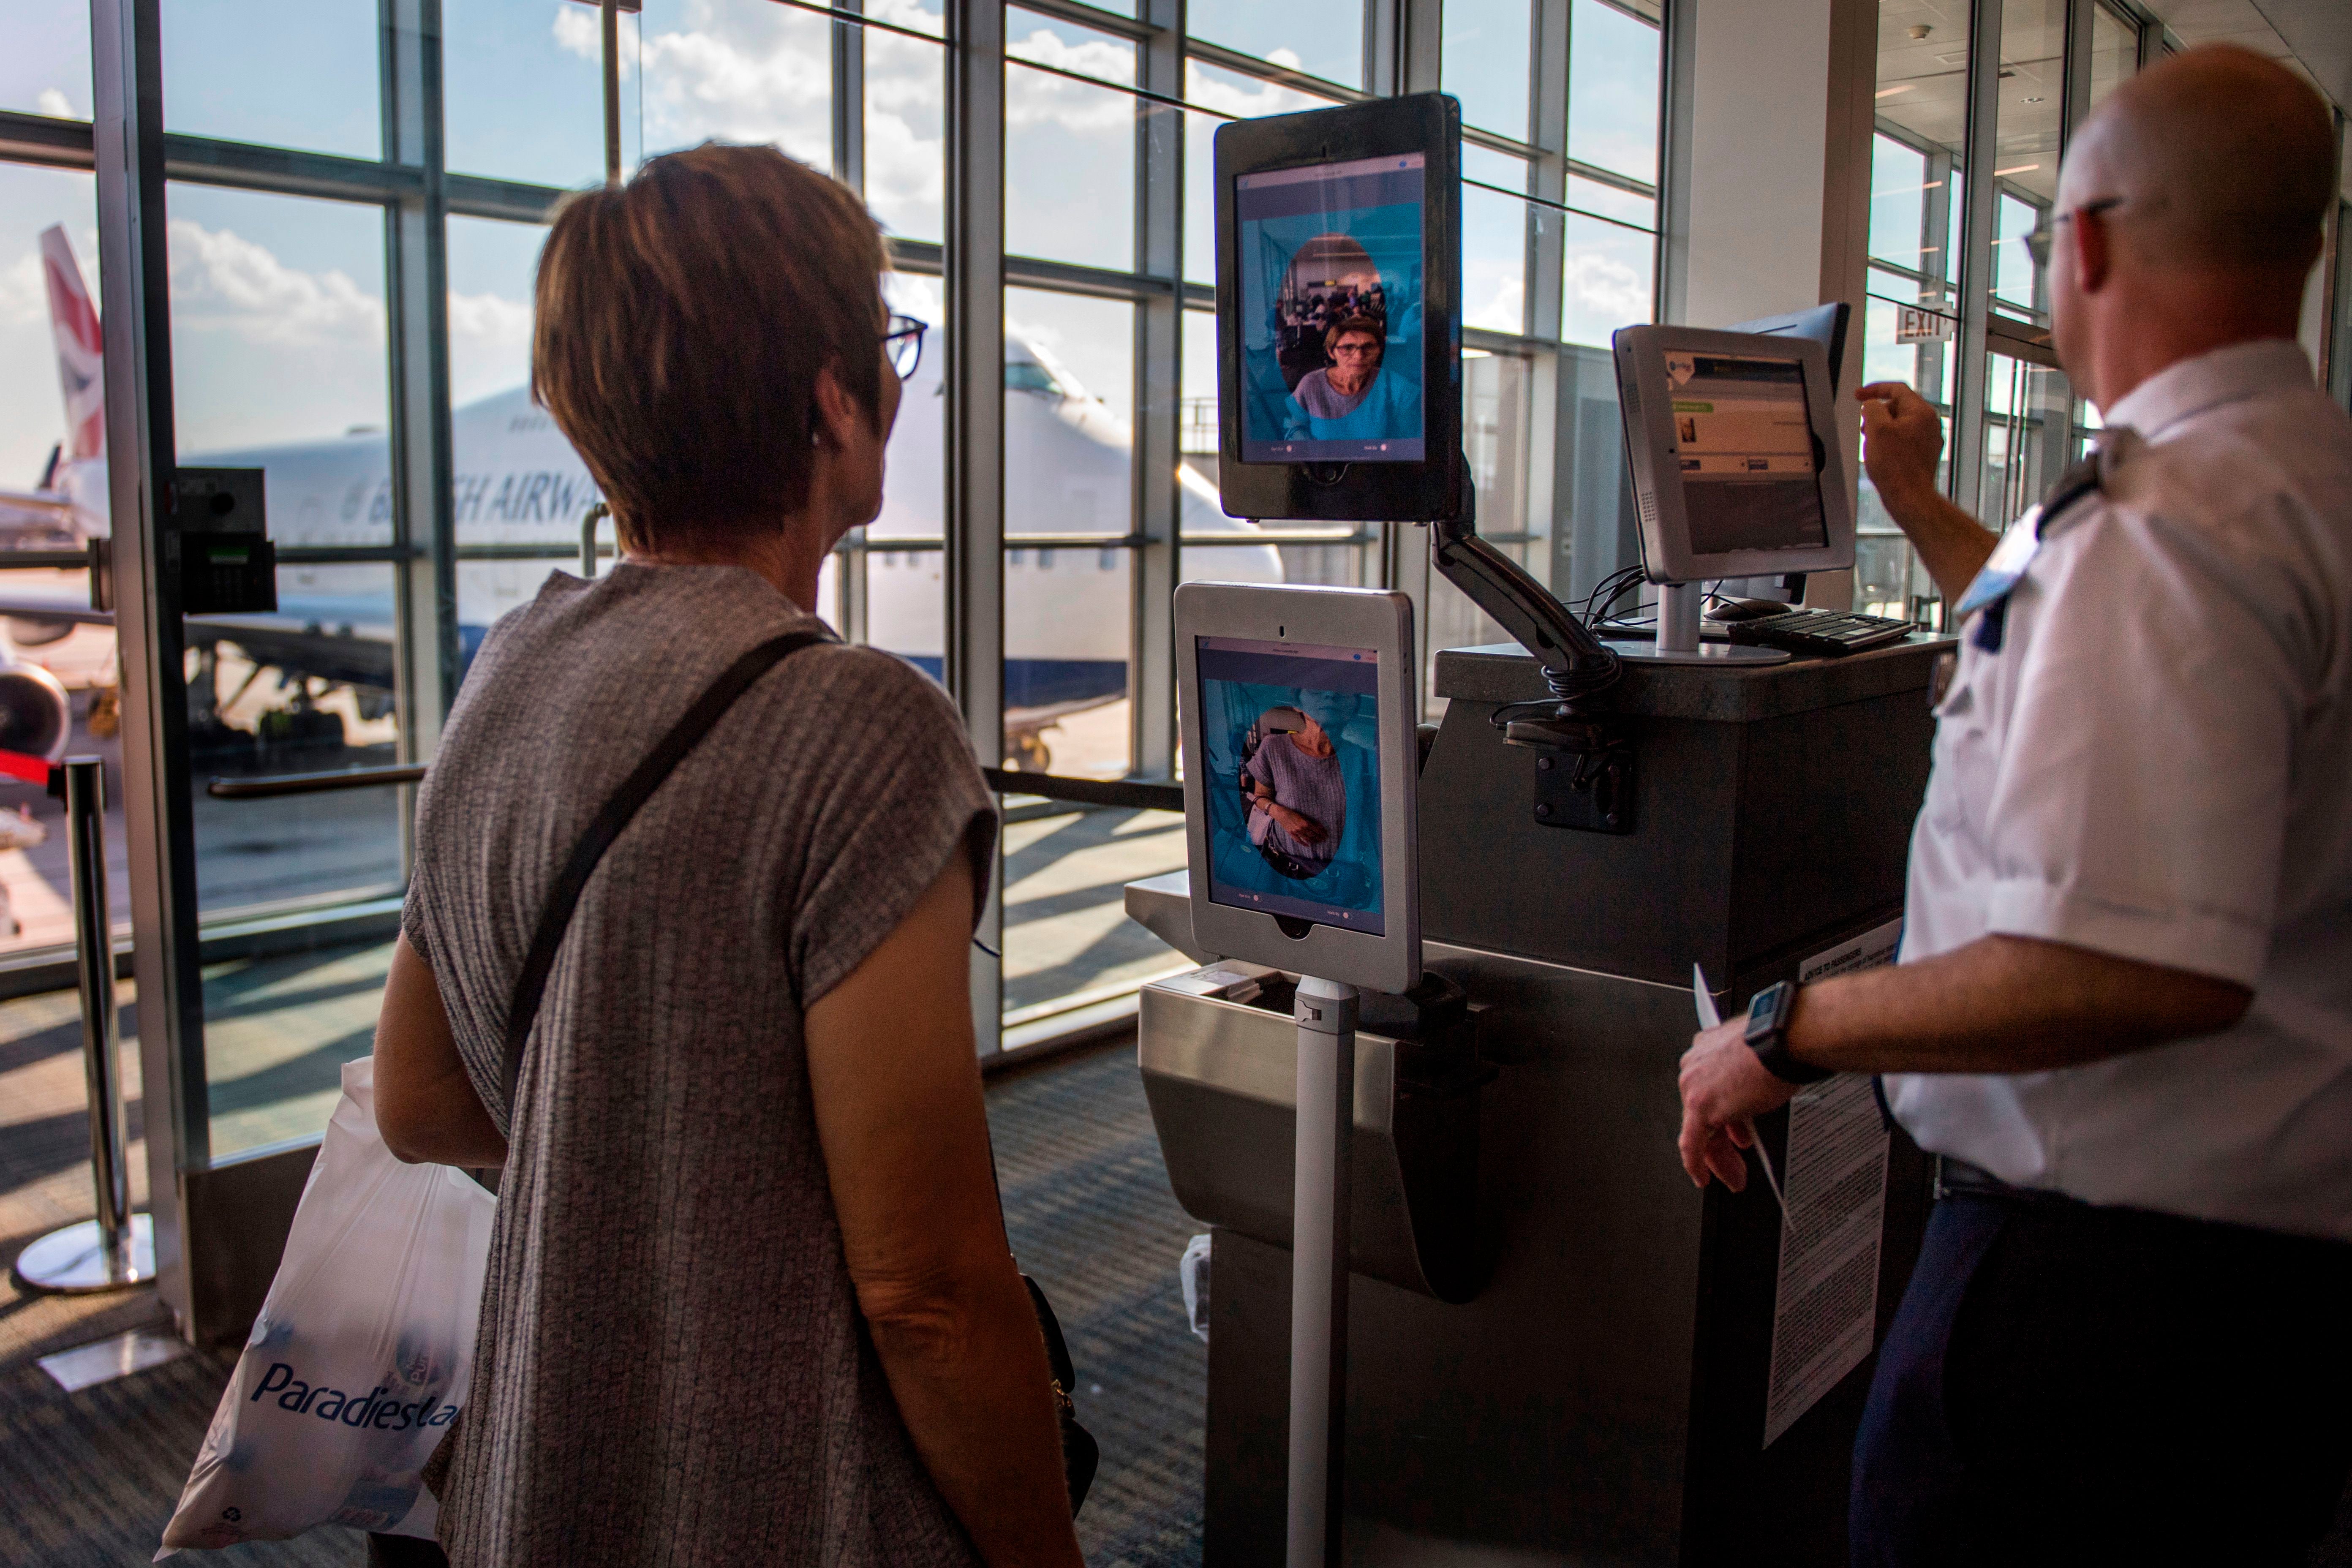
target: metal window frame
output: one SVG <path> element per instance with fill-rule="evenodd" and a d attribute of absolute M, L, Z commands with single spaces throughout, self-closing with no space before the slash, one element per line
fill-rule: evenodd
<path fill-rule="evenodd" d="M 862 0 L 783 0 L 829 17 L 834 173 L 856 187 L 865 173 L 864 37 L 869 26 L 936 43 L 946 51 L 950 242 L 894 242 L 894 266 L 942 278 L 950 300 L 950 517 L 947 681 L 977 747 L 1002 744 L 1003 551 L 1047 542 L 1005 534 L 1003 488 L 1003 289 L 1011 285 L 1131 302 L 1136 308 L 1136 477 L 1129 531 L 1080 542 L 1127 551 L 1133 563 L 1133 774 L 1170 778 L 1175 767 L 1172 588 L 1181 576 L 1181 340 L 1184 309 L 1210 303 L 1212 289 L 1182 279 L 1184 117 L 1216 111 L 1184 102 L 1190 61 L 1341 102 L 1439 86 L 1442 0 L 1365 0 L 1363 81 L 1334 82 L 1188 35 L 1183 0 L 1146 0 L 1131 17 L 1074 0 L 1021 0 L 1021 8 L 1129 39 L 1139 47 L 1139 81 L 1097 84 L 1137 98 L 1137 249 L 1131 272 L 1003 252 L 1004 69 L 1053 68 L 1007 58 L 1005 0 L 951 0 L 943 38 L 865 15 Z M 155 0 L 99 0 L 137 46 L 117 50 L 121 69 L 147 73 L 148 113 L 129 120 L 145 156 L 118 200 L 155 205 L 142 240 L 162 268 L 160 204 L 171 181 L 379 205 L 384 210 L 394 537 L 383 546 L 289 548 L 280 559 L 320 563 L 385 563 L 394 566 L 403 761 L 429 759 L 460 673 L 454 572 L 459 560 L 569 558 L 569 547 L 464 545 L 456 539 L 447 326 L 447 220 L 451 216 L 545 224 L 564 190 L 448 171 L 444 156 L 441 0 L 379 0 L 384 156 L 377 161 L 163 132 Z M 1570 0 L 1535 0 L 1531 14 L 1528 140 L 1473 127 L 1467 141 L 1527 161 L 1528 287 L 1522 334 L 1466 333 L 1473 344 L 1531 360 L 1530 517 L 1549 518 L 1574 481 L 1560 467 L 1572 442 L 1554 369 L 1573 370 L 1559 342 L 1562 232 L 1571 177 L 1658 201 L 1659 189 L 1566 156 Z M 93 170 L 100 134 L 93 126 L 0 110 L 0 160 Z M 1297 540 L 1380 552 L 1368 578 L 1428 597 L 1426 556 L 1417 530 L 1306 530 Z M 173 1050 L 194 1089 L 180 1104 L 182 1158 L 204 1163 L 201 994 L 188 988 Z M 928 542 L 866 540 L 861 531 L 844 542 L 842 616 L 851 635 L 864 634 L 863 557 L 877 549 L 928 548 Z M 169 451 L 169 344 L 129 336 L 115 363 L 141 363 L 164 389 L 151 453 Z M 187 931 L 179 934 L 194 987 L 193 845 L 180 826 Z M 169 823 L 160 818 L 149 834 L 147 883 L 163 886 Z M 980 1017 L 996 1016 L 1002 968 L 974 973 Z M 617 58 L 599 72 L 608 123 L 616 115 Z M 1565 573 L 1568 529 L 1552 541 L 1551 570 Z M 135 627 L 125 653 L 152 662 L 161 647 L 139 647 Z M 985 936 L 1001 931 L 1002 911 L 992 893 Z M 161 971 L 152 994 L 173 994 Z"/>

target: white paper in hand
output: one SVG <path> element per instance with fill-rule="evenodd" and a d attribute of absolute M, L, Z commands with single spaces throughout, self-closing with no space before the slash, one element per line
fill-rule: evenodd
<path fill-rule="evenodd" d="M 1702 1030 L 1719 1026 L 1722 1021 L 1701 965 L 1694 962 L 1694 994 L 1696 1014 Z M 1750 1121 L 1747 1126 L 1752 1147 L 1777 1203 L 1786 1206 L 1779 1179 L 1769 1156 Z"/>
<path fill-rule="evenodd" d="M 200 1451 L 157 1558 L 184 1548 L 220 1549 L 246 1540 L 286 1540 L 323 1522 L 431 1539 L 438 1508 L 418 1477 L 466 1397 L 496 1197 L 451 1166 L 402 1164 L 383 1143 L 373 1118 L 372 1061 L 363 1058 L 342 1068 L 343 1091 L 300 1201 L 278 1271 Z"/>

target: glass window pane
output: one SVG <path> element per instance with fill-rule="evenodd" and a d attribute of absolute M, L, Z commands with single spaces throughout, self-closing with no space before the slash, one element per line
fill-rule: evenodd
<path fill-rule="evenodd" d="M 1562 331 L 1563 341 L 1605 347 L 1617 327 L 1651 322 L 1654 317 L 1654 236 L 1647 232 L 1574 213 L 1566 216 L 1563 255 Z"/>
<path fill-rule="evenodd" d="M 1923 214 L 1928 193 L 1926 187 L 1927 158 L 1924 153 L 1883 134 L 1874 137 L 1869 254 L 1874 258 L 1917 269 L 1922 242 Z"/>
<path fill-rule="evenodd" d="M 210 1116 L 210 1153 L 215 1161 L 289 1140 L 319 1135 L 340 1098 L 341 1064 L 369 1055 L 394 944 L 371 942 L 208 964 L 204 968 L 205 1048 Z M 371 791 L 318 797 L 329 801 L 374 795 Z"/>
<path fill-rule="evenodd" d="M 2004 191 L 1996 201 L 1996 230 L 1993 253 L 1993 291 L 1997 300 L 2013 310 L 2039 315 L 2045 302 L 2042 279 L 2025 243 L 2040 221 L 2043 210 Z"/>
<path fill-rule="evenodd" d="M 256 143 L 302 148 L 373 160 L 382 157 L 380 19 L 376 0 L 173 0 L 161 8 L 165 123 L 172 132 Z"/>
<path fill-rule="evenodd" d="M 1524 193 L 1528 188 L 1529 167 L 1527 160 L 1471 143 L 1465 143 L 1461 149 L 1463 175 L 1466 179 L 1514 192 Z"/>
<path fill-rule="evenodd" d="M 1947 438 L 1939 487 L 1948 485 L 1951 386 L 1957 364 L 1948 340 L 1936 337 L 1934 331 L 1951 332 L 1952 318 L 1940 314 L 1926 321 L 1915 317 L 1910 333 L 1902 330 L 1902 306 L 1917 297 L 1917 286 L 1903 277 L 1874 271 L 1863 315 L 1864 381 L 1900 381 L 1919 389 L 1944 412 Z M 1853 607 L 1865 613 L 1907 618 L 1920 613 L 1937 591 L 1865 473 L 1860 479 Z"/>
<path fill-rule="evenodd" d="M 1626 223 L 1654 232 L 1656 222 L 1656 203 L 1653 198 L 1628 192 L 1598 181 L 1571 175 L 1567 182 L 1566 205 L 1578 211 Z"/>
<path fill-rule="evenodd" d="M 1132 635 L 1129 552 L 1098 541 L 1126 534 L 1132 527 L 1134 490 L 1132 411 L 1134 309 L 1129 303 L 1012 288 L 1006 290 L 1005 529 L 1008 537 L 1081 533 L 1098 538 L 1072 549 L 1018 544 L 1008 551 L 1004 574 L 1006 758 L 1027 770 L 1115 778 L 1129 771 L 1130 753 L 1128 666 Z"/>
<path fill-rule="evenodd" d="M 2089 97 L 2091 107 L 2095 108 L 2121 81 L 2135 72 L 2137 65 L 2138 29 L 2100 5 L 2094 9 Z"/>
<path fill-rule="evenodd" d="M 384 301 L 384 213 L 372 206 L 177 184 L 169 188 L 172 334 L 177 437 L 183 463 L 264 466 L 271 537 L 281 545 L 383 544 L 393 538 L 389 487 L 387 319 Z"/>
<path fill-rule="evenodd" d="M 1532 368 L 1528 355 L 1464 350 L 1463 440 L 1477 497 L 1477 525 L 1480 535 L 1505 542 L 1531 531 L 1527 504 L 1530 440 L 1529 417 Z M 1531 567 L 1539 580 L 1547 574 L 1547 563 L 1538 559 Z"/>
<path fill-rule="evenodd" d="M 94 180 L 88 173 L 0 163 L 0 361 L 19 369 L 0 380 L 0 489 L 14 493 L 0 501 L 0 563 L 7 549 L 77 549 L 90 533 L 106 531 L 101 382 L 95 337 L 98 288 Z M 68 947 L 74 938 L 62 808 L 39 784 L 0 780 L 0 951 Z M 16 660 L 47 669 L 68 692 L 71 753 L 101 755 L 117 763 L 115 640 L 112 628 L 17 614 L 0 623 Z M 87 573 L 43 569 L 0 573 L 0 594 L 20 609 L 88 609 Z M 88 314 L 68 304 L 89 351 L 77 354 L 70 373 L 61 359 L 45 273 L 44 236 L 54 226 L 74 279 L 67 294 L 91 301 Z M 128 921 L 127 858 L 117 850 L 109 863 L 117 912 Z M 121 845 L 121 791 L 109 793 L 110 842 Z M 29 812 L 37 826 L 18 827 L 21 812 Z"/>
<path fill-rule="evenodd" d="M 887 449 L 883 510 L 863 532 L 873 547 L 861 553 L 837 554 L 826 604 L 821 609 L 845 636 L 897 653 L 936 679 L 941 677 L 945 603 L 942 551 L 944 508 L 944 342 L 948 319 L 938 279 L 896 272 L 883 280 L 889 309 L 926 321 L 931 327 L 917 372 L 906 384 Z"/>
<path fill-rule="evenodd" d="M 1181 339 L 1180 394 L 1181 411 L 1180 447 L 1185 468 L 1203 479 L 1213 492 L 1218 484 L 1220 469 L 1218 366 L 1216 325 L 1213 311 L 1192 310 L 1183 314 Z"/>
<path fill-rule="evenodd" d="M 1003 832 L 1004 1026 L 1013 1030 L 1124 994 L 1150 979 L 1192 968 L 1192 963 L 1125 916 L 1123 887 L 1129 881 L 1181 868 L 1186 859 L 1181 814 L 1123 810 L 1092 810 L 1015 797 L 1007 800 L 1010 818 Z"/>
<path fill-rule="evenodd" d="M 1990 355 L 1985 400 L 1986 429 L 1979 516 L 1990 526 L 2004 528 L 2033 504 L 2073 458 L 2072 396 L 2063 373 L 1997 353 Z"/>
<path fill-rule="evenodd" d="M 1005 16 L 1007 57 L 1032 61 L 1056 69 L 1132 86 L 1136 79 L 1137 47 L 1126 38 L 1056 17 L 1009 5 Z"/>
<path fill-rule="evenodd" d="M 821 170 L 832 169 L 830 24 L 810 13 L 762 0 L 646 0 L 639 26 L 637 100 L 642 112 L 642 142 L 646 157 L 714 139 L 730 142 L 772 143 Z"/>
<path fill-rule="evenodd" d="M 1597 0 L 1575 0 L 1570 21 L 1569 153 L 1572 160 L 1626 174 L 1649 185 L 1656 182 L 1658 127 L 1659 30 Z"/>
<path fill-rule="evenodd" d="M 1129 84 L 1135 79 L 1136 50 L 1131 42 L 1013 10 L 1007 15 L 1009 60 L 1005 69 L 1006 128 L 1005 225 L 1007 251 L 1126 271 L 1135 268 L 1136 98 L 1026 68 L 1020 59 Z"/>
<path fill-rule="evenodd" d="M 562 186 L 584 185 L 603 178 L 604 144 L 601 79 L 601 26 L 597 8 L 576 0 L 446 0 L 443 8 L 446 164 L 452 171 Z M 633 132 L 639 121 L 635 101 L 637 16 L 622 16 L 622 59 L 632 66 L 625 89 L 625 120 Z"/>
<path fill-rule="evenodd" d="M 1363 7 L 1360 0 L 1292 0 L 1277 5 L 1260 0 L 1190 0 L 1185 25 L 1192 37 L 1351 87 L 1363 86 Z"/>
<path fill-rule="evenodd" d="M 462 409 L 486 396 L 529 389 L 534 283 L 538 258 L 549 232 L 545 226 L 455 216 L 447 218 L 447 243 L 450 383 L 452 408 Z"/>
<path fill-rule="evenodd" d="M 448 221 L 449 297 L 454 518 L 458 544 L 535 544 L 555 552 L 544 560 L 459 559 L 455 572 L 461 656 L 469 661 L 491 624 L 536 595 L 551 571 L 577 571 L 576 552 L 583 517 L 599 495 L 583 464 L 544 411 L 531 403 L 529 387 L 535 270 L 548 231 L 543 226 L 455 217 Z"/>
<path fill-rule="evenodd" d="M 1330 107 L 1334 100 L 1228 70 L 1187 60 L 1184 98 L 1215 113 L 1186 113 L 1184 245 L 1186 279 L 1193 281 L 1214 281 L 1213 132 L 1225 118 L 1246 119 Z"/>
<path fill-rule="evenodd" d="M 1442 89 L 1460 100 L 1464 122 L 1523 141 L 1529 138 L 1529 72 L 1531 54 L 1531 7 L 1528 0 L 1448 0 L 1442 10 Z"/>
<path fill-rule="evenodd" d="M 1529 204 L 1477 187 L 1465 187 L 1462 194 L 1464 320 L 1466 326 L 1517 335 L 1526 330 L 1526 262 Z"/>
<path fill-rule="evenodd" d="M 2003 0 L 2000 74 L 1993 174 L 2000 191 L 1994 279 L 1995 292 L 2006 301 L 2040 316 L 2047 305 L 2045 288 L 2021 241 L 2054 202 L 2063 94 L 2066 0 Z"/>
<path fill-rule="evenodd" d="M 867 205 L 888 233 L 900 237 L 936 243 L 944 239 L 945 153 L 945 48 L 874 28 L 865 34 L 865 181 Z M 943 26 L 929 14 L 908 6 L 902 9 L 871 8 L 904 26 Z"/>
<path fill-rule="evenodd" d="M 210 776 L 385 765 L 396 760 L 393 645 L 394 567 L 374 563 L 280 568 L 278 616 L 188 622 L 192 804 L 199 907 L 206 918 L 375 900 L 388 917 L 404 884 L 398 791 L 387 787 L 260 800 L 213 800 L 204 787 Z M 320 1131 L 336 1100 L 341 1063 L 369 1053 L 391 943 L 382 942 L 210 964 L 205 970 L 205 1058 L 214 1159 Z"/>
<path fill-rule="evenodd" d="M 17 0 L 5 6 L 6 49 L 0 52 L 0 109 L 64 119 L 89 120 L 91 115 L 92 68 L 89 44 L 89 9 L 86 5 L 57 4 L 42 0 Z"/>

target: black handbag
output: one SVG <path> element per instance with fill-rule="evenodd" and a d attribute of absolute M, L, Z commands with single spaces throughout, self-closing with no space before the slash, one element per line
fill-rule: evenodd
<path fill-rule="evenodd" d="M 587 882 L 605 852 L 659 786 L 744 691 L 770 668 L 801 648 L 835 639 L 825 630 L 811 628 L 779 636 L 751 649 L 721 673 L 606 801 L 576 844 L 551 892 L 512 993 L 504 1039 L 503 1085 L 511 1118 L 526 1048 L 558 951 Z M 1041 1289 L 1025 1273 L 1023 1277 L 1044 1339 L 1051 1373 L 1073 1515 L 1082 1503 L 1099 1463 L 1099 1446 L 1077 1421 L 1070 1394 L 1076 1373 L 1059 1323 Z"/>

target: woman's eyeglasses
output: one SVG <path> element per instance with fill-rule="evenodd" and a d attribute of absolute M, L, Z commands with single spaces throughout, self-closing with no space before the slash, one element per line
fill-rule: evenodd
<path fill-rule="evenodd" d="M 919 364 L 924 336 L 929 323 L 908 316 L 895 313 L 887 318 L 887 330 L 881 336 L 882 344 L 895 372 L 903 380 L 910 378 Z"/>

